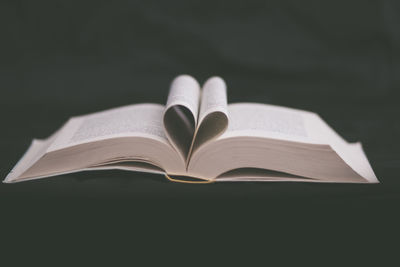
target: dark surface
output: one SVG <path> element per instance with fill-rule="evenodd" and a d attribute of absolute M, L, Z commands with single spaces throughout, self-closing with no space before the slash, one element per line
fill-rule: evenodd
<path fill-rule="evenodd" d="M 70 117 L 128 104 L 146 102 L 165 103 L 169 84 L 176 75 L 183 73 L 191 74 L 202 83 L 211 75 L 220 75 L 227 81 L 229 102 L 249 101 L 276 104 L 314 111 L 319 114 L 348 141 L 361 141 L 380 183 L 376 185 L 281 183 L 226 183 L 206 185 L 189 185 L 170 183 L 158 175 L 113 171 L 87 172 L 16 184 L 0 184 L 0 199 L 6 210 L 2 222 L 12 226 L 17 220 L 21 225 L 54 221 L 64 233 L 73 233 L 79 227 L 78 218 L 90 218 L 110 225 L 105 229 L 114 228 L 123 221 L 137 230 L 150 226 L 157 235 L 164 231 L 156 229 L 157 222 L 174 221 L 168 226 L 184 225 L 189 233 L 191 224 L 195 227 L 229 225 L 222 238 L 229 240 L 231 230 L 236 237 L 247 236 L 236 230 L 282 226 L 286 229 L 301 224 L 335 229 L 338 225 L 346 229 L 358 229 L 360 238 L 365 231 L 371 237 L 370 229 L 384 229 L 393 224 L 400 207 L 400 141 L 399 99 L 400 79 L 400 5 L 394 1 L 315 1 L 223 2 L 187 1 L 179 3 L 88 1 L 3 1 L 0 5 L 0 114 L 1 118 L 0 145 L 0 176 L 4 177 L 22 155 L 33 138 L 44 138 L 52 133 Z M 390 231 L 390 238 L 396 238 L 395 231 Z M 104 235 L 104 229 L 98 226 L 97 230 Z M 36 221 L 37 217 L 44 217 L 43 221 Z M 134 224 L 140 218 L 140 227 Z M 258 238 L 264 235 L 256 230 Z M 201 240 L 209 245 L 211 240 Z"/>

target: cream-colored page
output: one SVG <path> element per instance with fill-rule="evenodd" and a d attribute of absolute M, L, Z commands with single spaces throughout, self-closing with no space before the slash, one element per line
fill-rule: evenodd
<path fill-rule="evenodd" d="M 166 106 L 165 111 L 174 106 L 183 106 L 190 110 L 191 114 L 192 113 L 196 123 L 197 123 L 198 112 L 199 108 L 200 94 L 200 87 L 197 81 L 192 77 L 188 75 L 181 75 L 176 77 L 171 84 Z"/>
<path fill-rule="evenodd" d="M 194 151 L 206 142 L 211 140 L 224 132 L 228 124 L 228 115 L 227 92 L 226 84 L 222 78 L 218 77 L 212 77 L 206 81 L 202 89 L 201 102 L 200 107 L 198 124 L 196 128 L 190 149 L 188 160 Z"/>
<path fill-rule="evenodd" d="M 227 91 L 226 85 L 223 79 L 219 77 L 213 77 L 208 79 L 204 85 L 202 89 L 201 103 L 200 107 L 199 118 L 199 125 L 206 116 L 214 112 L 220 112 L 224 114 L 228 117 Z"/>
<path fill-rule="evenodd" d="M 321 140 L 315 140 L 310 133 L 308 127 L 308 121 L 312 113 L 288 108 L 270 105 L 253 103 L 237 103 L 228 105 L 229 118 L 230 118 L 228 128 L 220 138 L 223 138 L 233 136 L 255 136 L 299 142 L 314 143 L 321 143 Z"/>
<path fill-rule="evenodd" d="M 17 181 L 20 175 L 21 175 L 36 162 L 45 154 L 48 148 L 54 141 L 57 137 L 60 131 L 58 131 L 46 139 L 42 140 L 34 139 L 28 149 L 6 177 L 3 182 L 7 183 Z"/>
<path fill-rule="evenodd" d="M 162 118 L 164 110 L 164 106 L 157 104 L 136 104 L 112 109 L 87 115 L 71 118 L 61 131 L 59 135 L 49 148 L 48 152 L 85 143 L 120 137 L 144 136 L 169 144 L 165 135 L 162 124 Z"/>
<path fill-rule="evenodd" d="M 236 136 L 252 136 L 283 140 L 294 142 L 301 144 L 321 144 L 331 146 L 334 151 L 355 171 L 370 182 L 378 182 L 362 148 L 360 143 L 351 144 L 347 142 L 340 136 L 316 114 L 311 112 L 276 106 L 263 104 L 249 103 L 238 103 L 229 105 L 229 111 L 230 121 L 227 131 L 219 137 L 221 139 Z"/>
<path fill-rule="evenodd" d="M 200 98 L 200 87 L 197 81 L 192 77 L 188 75 L 180 75 L 173 80 L 170 87 L 168 98 L 163 118 L 163 122 L 165 133 L 171 144 L 178 153 L 183 161 L 186 161 L 190 149 L 197 123 Z"/>
<path fill-rule="evenodd" d="M 111 139 L 121 137 L 146 137 L 171 147 L 165 135 L 162 125 L 162 118 L 164 110 L 164 106 L 157 104 L 137 104 L 81 116 L 72 118 L 59 130 L 49 138 L 45 140 L 34 140 L 26 153 L 16 165 L 7 177 L 5 182 L 17 181 L 19 177 L 41 158 L 47 153 L 65 148 L 107 139 Z M 44 175 L 30 178 L 33 179 L 52 176 L 60 173 L 51 174 L 44 173 Z M 103 169 L 111 168 L 115 168 L 115 166 L 104 166 Z M 77 170 L 73 170 L 60 172 L 63 173 L 69 173 Z M 123 168 L 128 169 L 125 165 Z M 160 157 L 164 156 L 160 153 Z"/>

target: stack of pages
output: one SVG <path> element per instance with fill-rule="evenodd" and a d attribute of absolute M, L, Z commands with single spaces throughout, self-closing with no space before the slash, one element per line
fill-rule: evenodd
<path fill-rule="evenodd" d="M 172 181 L 199 183 L 235 181 L 282 181 L 360 183 L 378 183 L 360 143 L 347 143 L 315 113 L 284 107 L 255 103 L 238 103 L 228 104 L 226 83 L 219 77 L 213 77 L 207 80 L 202 88 L 192 76 L 182 75 L 175 78 L 171 84 L 166 105 L 148 103 L 131 105 L 86 115 L 71 118 L 57 131 L 46 139 L 33 141 L 25 154 L 3 181 L 9 183 L 41 178 L 80 171 L 93 170 L 118 169 L 162 174 Z"/>

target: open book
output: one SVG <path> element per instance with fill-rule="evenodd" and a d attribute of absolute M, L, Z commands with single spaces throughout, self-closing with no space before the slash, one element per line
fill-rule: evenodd
<path fill-rule="evenodd" d="M 22 158 L 7 176 L 4 182 L 11 183 L 87 170 L 118 169 L 162 174 L 172 181 L 192 182 L 255 181 L 276 181 L 378 183 L 378 181 L 364 153 L 360 143 L 348 143 L 333 130 L 315 113 L 283 107 L 256 103 L 227 103 L 227 91 L 225 81 L 218 77 L 213 77 L 206 81 L 202 89 L 195 79 L 187 75 L 180 75 L 172 81 L 166 105 L 154 104 L 136 104 L 71 118 L 57 131 L 46 140 L 34 140 Z"/>

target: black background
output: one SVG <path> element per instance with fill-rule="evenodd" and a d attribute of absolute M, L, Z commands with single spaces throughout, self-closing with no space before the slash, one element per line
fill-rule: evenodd
<path fill-rule="evenodd" d="M 1 242 L 15 252 L 25 247 L 37 247 L 43 238 L 67 243 L 71 250 L 88 238 L 99 244 L 127 243 L 130 250 L 133 240 L 139 239 L 138 246 L 152 251 L 156 246 L 173 250 L 172 255 L 185 254 L 189 251 L 216 251 L 227 245 L 234 250 L 256 243 L 261 244 L 254 253 L 263 255 L 265 246 L 270 243 L 287 250 L 295 240 L 301 248 L 308 239 L 307 248 L 319 248 L 322 241 L 335 244 L 335 254 L 350 253 L 356 246 L 351 241 L 360 240 L 371 250 L 396 240 L 400 193 L 399 95 L 400 79 L 400 5 L 394 1 L 250 1 L 2 1 L 0 5 L 0 119 L 0 176 L 4 178 L 29 145 L 32 138 L 44 138 L 51 134 L 70 117 L 128 104 L 146 102 L 165 103 L 170 82 L 176 75 L 184 73 L 192 75 L 202 83 L 210 76 L 219 75 L 227 81 L 229 102 L 251 101 L 288 106 L 317 112 L 348 141 L 361 141 L 380 183 L 375 185 L 312 184 L 294 183 L 227 183 L 207 185 L 187 185 L 171 183 L 156 175 L 114 171 L 87 172 L 10 185 L 0 184 L 0 198 L 3 209 L 1 221 L 12 242 Z"/>

